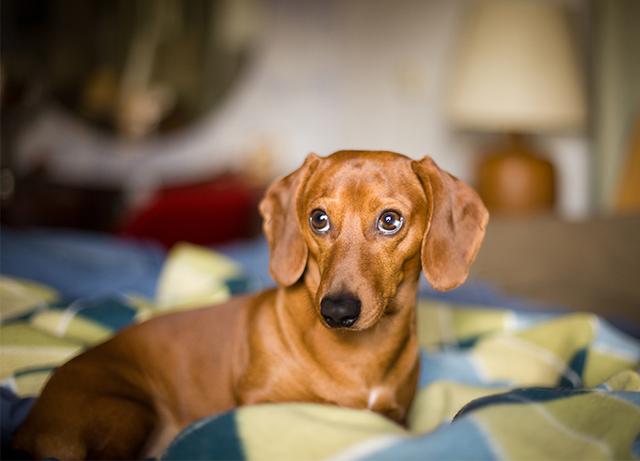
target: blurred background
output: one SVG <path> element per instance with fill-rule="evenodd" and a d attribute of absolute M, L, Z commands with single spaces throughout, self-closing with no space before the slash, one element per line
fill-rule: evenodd
<path fill-rule="evenodd" d="M 1 212 L 4 274 L 25 275 L 14 263 L 23 257 L 14 242 L 28 230 L 72 229 L 156 242 L 165 249 L 182 240 L 211 246 L 257 237 L 261 231 L 256 205 L 269 181 L 296 168 L 310 151 L 326 156 L 337 149 L 389 149 L 417 158 L 430 154 L 440 166 L 476 187 L 492 212 L 492 222 L 472 277 L 505 292 L 555 306 L 590 310 L 640 324 L 640 2 L 633 0 L 48 0 L 3 0 L 0 62 L 2 110 Z M 36 251 L 30 239 L 20 251 Z"/>

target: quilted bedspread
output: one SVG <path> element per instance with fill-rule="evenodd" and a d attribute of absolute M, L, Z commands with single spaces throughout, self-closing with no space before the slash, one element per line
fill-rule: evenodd
<path fill-rule="evenodd" d="M 254 405 L 199 420 L 183 431 L 163 454 L 163 459 L 278 459 L 389 460 L 412 459 L 640 459 L 640 342 L 619 332 L 597 316 L 586 314 L 563 315 L 529 312 L 516 312 L 487 307 L 451 304 L 422 298 L 418 306 L 418 329 L 421 346 L 421 370 L 419 388 L 405 428 L 369 411 L 302 403 Z M 36 395 L 54 367 L 128 324 L 171 310 L 223 300 L 244 284 L 233 263 L 207 251 L 188 246 L 179 248 L 169 257 L 155 301 L 122 295 L 76 300 L 70 303 L 59 299 L 54 289 L 20 280 L 1 278 L 2 322 L 0 329 L 0 377 L 4 391 L 21 397 Z"/>

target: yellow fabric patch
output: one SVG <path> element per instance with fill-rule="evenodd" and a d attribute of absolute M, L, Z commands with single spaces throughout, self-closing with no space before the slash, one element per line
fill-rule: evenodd
<path fill-rule="evenodd" d="M 25 314 L 40 306 L 45 306 L 49 303 L 57 301 L 59 296 L 57 291 L 44 285 L 34 282 L 4 276 L 0 276 L 0 322 Z"/>
<path fill-rule="evenodd" d="M 290 403 L 291 404 L 268 404 L 243 407 L 236 414 L 237 425 L 246 458 L 250 460 L 313 459 L 323 459 L 337 454 L 352 445 L 377 436 L 408 435 L 403 428 L 380 415 L 366 410 L 355 410 L 326 405 Z M 336 427 L 342 428 L 339 432 L 334 431 Z"/>
<path fill-rule="evenodd" d="M 182 243 L 173 247 L 168 256 L 159 279 L 156 295 L 156 305 L 158 309 L 163 309 L 189 306 L 194 307 L 220 303 L 230 298 L 230 292 L 224 282 L 227 279 L 239 276 L 241 272 L 239 266 L 229 259 L 206 248 L 186 243 Z"/>
<path fill-rule="evenodd" d="M 592 460 L 607 459 L 631 459 L 631 454 L 628 450 L 640 430 L 640 411 L 631 404 L 609 397 L 605 394 L 592 393 L 540 403 L 530 403 L 526 405 L 497 405 L 477 412 L 470 417 L 482 425 L 490 434 L 494 444 L 504 459 L 588 459 Z M 626 424 L 613 426 L 610 418 L 594 417 L 594 406 L 602 405 L 601 415 L 616 414 L 616 420 L 630 422 Z"/>
<path fill-rule="evenodd" d="M 578 313 L 560 317 L 529 328 L 517 334 L 521 339 L 534 344 L 549 351 L 557 357 L 564 363 L 568 363 L 577 351 L 590 345 L 594 339 L 598 321 L 596 316 L 589 314 Z"/>
<path fill-rule="evenodd" d="M 0 327 L 0 346 L 11 346 L 58 347 L 78 347 L 81 345 L 75 342 L 53 336 L 33 327 L 26 321 L 20 321 Z"/>
<path fill-rule="evenodd" d="M 507 388 L 472 386 L 450 381 L 436 381 L 417 393 L 408 417 L 409 427 L 413 433 L 424 433 L 431 432 L 443 423 L 449 423 L 462 407 L 474 399 L 507 391 Z"/>
<path fill-rule="evenodd" d="M 34 367 L 58 366 L 81 352 L 83 346 L 78 343 L 55 337 L 36 329 L 24 322 L 16 322 L 0 328 L 0 379 L 5 380 L 10 379 L 15 372 Z"/>
<path fill-rule="evenodd" d="M 554 400 L 545 404 L 547 411 L 563 426 L 586 436 L 591 440 L 597 440 L 617 450 L 613 454 L 614 459 L 630 458 L 630 453 L 621 451 L 621 447 L 631 447 L 635 438 L 640 434 L 640 409 L 629 402 L 612 397 L 604 393 L 595 392 L 587 395 L 577 395 L 570 398 Z M 622 420 L 626 423 L 612 427 L 612 420 L 605 416 L 611 413 L 615 415 L 616 419 Z M 599 406 L 602 418 L 589 418 Z"/>
<path fill-rule="evenodd" d="M 495 381 L 504 381 L 521 386 L 553 386 L 557 384 L 559 377 L 564 370 L 564 363 L 557 357 L 545 349 L 535 344 L 524 341 L 515 335 L 502 335 L 491 337 L 476 344 L 472 352 L 472 357 L 483 380 L 488 382 Z"/>
<path fill-rule="evenodd" d="M 15 377 L 13 390 L 19 397 L 34 396 L 39 395 L 50 376 L 52 371 L 47 369 L 48 370 L 39 370 Z"/>
<path fill-rule="evenodd" d="M 493 309 L 477 309 L 457 309 L 453 310 L 454 322 L 454 330 L 456 337 L 460 340 L 481 336 L 488 334 L 507 330 L 510 315 L 509 311 Z"/>
<path fill-rule="evenodd" d="M 57 310 L 47 310 L 34 315 L 30 321 L 33 326 L 58 337 L 62 337 L 88 345 L 93 345 L 105 340 L 113 335 L 113 331 L 106 327 L 77 315 L 69 315 L 68 311 L 63 311 Z"/>
<path fill-rule="evenodd" d="M 506 333 L 485 338 L 476 343 L 472 352 L 472 356 L 483 378 L 488 381 L 503 380 L 522 386 L 555 386 L 562 375 L 575 384 L 580 386 L 580 377 L 566 366 L 576 352 L 588 346 L 593 339 L 595 330 L 593 323 L 594 319 L 591 315 L 576 314 L 554 319 L 513 334 Z"/>
<path fill-rule="evenodd" d="M 428 350 L 437 349 L 440 345 L 450 343 L 455 341 L 453 325 L 453 318 L 451 314 L 451 309 L 447 309 L 445 305 L 438 303 L 427 301 L 422 301 L 418 303 L 417 314 L 417 330 L 419 342 L 421 346 Z"/>
<path fill-rule="evenodd" d="M 618 355 L 592 347 L 589 351 L 587 357 L 585 367 L 583 374 L 583 379 L 585 387 L 595 387 L 620 372 L 624 370 L 630 369 L 638 365 L 635 361 L 629 358 Z"/>
<path fill-rule="evenodd" d="M 607 380 L 605 384 L 608 389 L 616 391 L 625 391 L 640 392 L 640 376 L 637 372 L 630 370 L 625 370 L 618 373 L 608 380 Z"/>
<path fill-rule="evenodd" d="M 49 347 L 39 348 L 35 347 L 3 346 L 0 350 L 0 379 L 6 379 L 15 372 L 30 367 L 58 366 L 71 358 L 80 352 L 80 348 L 66 347 Z"/>
<path fill-rule="evenodd" d="M 506 330 L 508 326 L 510 315 L 508 311 L 495 309 L 463 307 L 452 309 L 450 304 L 428 301 L 420 301 L 418 305 L 417 314 L 418 337 L 421 345 L 430 351 L 443 345 L 456 343 L 468 339 Z"/>

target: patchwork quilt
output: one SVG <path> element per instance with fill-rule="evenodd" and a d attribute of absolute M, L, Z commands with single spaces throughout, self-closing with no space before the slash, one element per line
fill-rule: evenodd
<path fill-rule="evenodd" d="M 640 459 L 640 342 L 615 330 L 606 321 L 589 314 L 562 315 L 514 311 L 420 299 L 418 307 L 418 329 L 421 346 L 421 369 L 419 389 L 405 428 L 369 411 L 302 403 L 254 405 L 199 420 L 183 431 L 163 454 L 162 459 L 329 459 L 333 460 L 476 459 Z M 0 378 L 2 385 L 3 433 L 13 430 L 25 413 L 7 405 L 29 404 L 20 397 L 36 396 L 53 368 L 125 326 L 173 310 L 222 301 L 249 285 L 233 262 L 202 248 L 185 245 L 177 247 L 169 256 L 159 282 L 156 298 L 151 300 L 131 295 L 102 296 L 65 302 L 52 288 L 13 278 L 0 278 Z"/>

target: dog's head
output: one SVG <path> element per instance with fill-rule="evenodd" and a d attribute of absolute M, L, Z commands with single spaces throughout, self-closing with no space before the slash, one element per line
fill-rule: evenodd
<path fill-rule="evenodd" d="M 415 297 L 415 284 L 421 268 L 426 278 L 436 290 L 449 290 L 463 283 L 483 239 L 488 213 L 478 196 L 470 187 L 442 170 L 428 156 L 416 162 L 402 155 L 388 152 L 341 151 L 325 158 L 310 154 L 299 169 L 271 185 L 260 205 L 264 221 L 264 229 L 271 252 L 270 272 L 280 286 L 292 286 L 304 275 L 304 282 L 313 295 L 317 312 L 327 326 L 334 328 L 366 329 L 372 326 L 386 313 L 390 313 L 410 301 L 404 297 Z"/>

